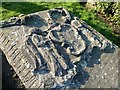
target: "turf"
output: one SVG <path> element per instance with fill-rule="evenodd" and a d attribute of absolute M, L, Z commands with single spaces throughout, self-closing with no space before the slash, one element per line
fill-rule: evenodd
<path fill-rule="evenodd" d="M 75 15 L 79 17 L 79 18 L 83 20 L 89 25 L 95 29 L 103 35 L 108 39 L 120 47 L 120 42 L 118 42 L 119 40 L 117 35 L 113 34 L 113 32 L 111 28 L 106 25 L 106 23 L 105 23 L 97 17 L 96 13 L 90 9 L 86 9 L 83 7 L 77 2 L 57 2 L 59 3 L 55 2 L 50 2 L 52 3 L 44 2 L 4 2 L 3 2 L 1 7 L 0 5 L 0 12 L 2 12 L 2 15 L 0 15 L 0 20 L 4 20 L 8 19 L 13 16 L 18 16 L 20 14 L 27 14 L 35 12 L 40 11 L 46 10 L 58 7 L 63 7 L 67 9 L 67 10 L 71 12 Z"/>

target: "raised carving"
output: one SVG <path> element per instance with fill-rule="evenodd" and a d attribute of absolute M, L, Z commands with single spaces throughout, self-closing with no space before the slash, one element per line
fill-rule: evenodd
<path fill-rule="evenodd" d="M 12 18 L 10 22 L 7 22 L 10 24 L 5 24 L 5 22 L 4 22 L 2 27 L 17 25 L 19 25 L 22 33 L 18 33 L 19 39 L 21 43 L 20 48 L 24 55 L 29 65 L 33 68 L 31 71 L 34 75 L 38 75 L 41 83 L 45 84 L 47 82 L 46 81 L 52 85 L 49 86 L 54 86 L 53 83 L 57 85 L 66 87 L 69 86 L 75 85 L 75 83 L 80 83 L 74 78 L 78 77 L 82 70 L 78 68 L 83 68 L 89 65 L 90 62 L 95 59 L 98 60 L 100 59 L 100 56 L 102 52 L 106 52 L 109 48 L 114 48 L 115 45 L 106 40 L 105 41 L 103 37 L 98 37 L 96 33 L 91 30 L 80 22 L 78 18 L 71 15 L 66 9 L 62 8 L 57 8 L 55 9 L 46 11 L 45 13 L 46 17 L 44 17 L 44 15 L 38 13 L 29 15 L 20 15 L 20 17 L 18 17 Z M 92 53 L 96 53 L 98 55 L 97 57 Z M 99 50 L 98 51 L 98 52 L 95 51 Z"/>

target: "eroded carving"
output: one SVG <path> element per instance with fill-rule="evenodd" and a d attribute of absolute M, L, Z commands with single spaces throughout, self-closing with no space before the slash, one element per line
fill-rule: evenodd
<path fill-rule="evenodd" d="M 66 9 L 62 8 L 57 8 L 55 9 L 46 11 L 47 18 L 46 16 L 46 18 L 39 15 L 39 13 L 34 15 L 23 15 L 19 16 L 24 18 L 12 19 L 11 23 L 7 24 L 8 26 L 16 24 L 19 24 L 22 28 L 22 32 L 24 33 L 19 33 L 21 37 L 21 47 L 20 47 L 29 65 L 33 68 L 31 71 L 34 75 L 38 75 L 40 80 L 40 83 L 43 83 L 43 87 L 45 87 L 46 80 L 47 81 L 49 82 L 46 84 L 50 83 L 50 88 L 55 87 L 54 85 L 61 87 L 75 87 L 81 83 L 78 79 L 83 76 L 81 74 L 85 73 L 84 71 L 83 73 L 83 68 L 89 66 L 94 66 L 90 63 L 94 60 L 99 60 L 102 53 L 107 51 L 110 47 L 114 49 L 114 45 L 102 37 L 98 37 L 92 30 L 90 30 L 81 23 L 78 18 L 71 15 Z M 41 27 L 45 25 L 45 29 Z M 27 23 L 28 21 L 32 21 L 32 24 L 31 22 Z M 5 26 L 7 25 L 3 25 L 3 27 Z M 34 21 L 31 20 L 35 19 L 34 20 Z"/>

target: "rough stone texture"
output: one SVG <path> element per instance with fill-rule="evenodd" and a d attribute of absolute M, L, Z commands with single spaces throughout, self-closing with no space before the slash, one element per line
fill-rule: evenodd
<path fill-rule="evenodd" d="M 9 21 L 3 21 L 0 32 L 0 48 L 5 54 L 7 58 L 9 63 L 11 64 L 26 88 L 118 88 L 118 62 L 120 58 L 120 53 L 119 48 L 108 40 L 103 36 L 96 31 L 85 23 L 85 22 L 80 20 L 76 17 L 71 14 L 63 8 L 58 8 L 50 10 L 35 13 L 27 15 L 21 15 L 18 17 L 11 18 Z"/>

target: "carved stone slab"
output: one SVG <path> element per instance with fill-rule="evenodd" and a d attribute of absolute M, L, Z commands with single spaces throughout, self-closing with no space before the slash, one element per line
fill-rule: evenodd
<path fill-rule="evenodd" d="M 117 46 L 112 43 L 103 36 L 96 31 L 78 18 L 74 16 L 65 9 L 63 8 L 55 8 L 55 9 L 44 11 L 39 12 L 27 15 L 21 15 L 18 17 L 14 17 L 7 21 L 2 21 L 0 33 L 0 48 L 5 54 L 9 62 L 16 72 L 26 88 L 101 88 L 118 88 L 118 61 L 120 53 Z"/>

